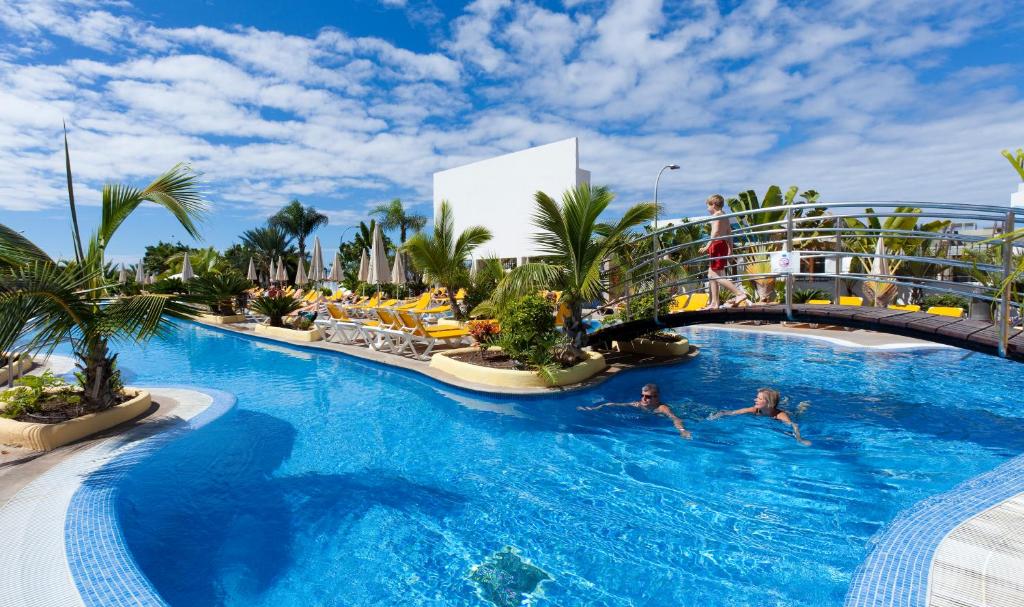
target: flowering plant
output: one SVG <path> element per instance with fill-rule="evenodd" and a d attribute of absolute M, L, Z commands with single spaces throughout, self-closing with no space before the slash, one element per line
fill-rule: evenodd
<path fill-rule="evenodd" d="M 500 327 L 496 320 L 477 320 L 468 322 L 467 328 L 470 333 L 482 350 L 486 350 L 488 346 L 492 345 L 493 341 L 500 332 Z"/>

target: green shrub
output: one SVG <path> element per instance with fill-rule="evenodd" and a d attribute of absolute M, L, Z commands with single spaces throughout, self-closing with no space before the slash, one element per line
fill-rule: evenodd
<path fill-rule="evenodd" d="M 293 320 L 291 324 L 293 329 L 303 331 L 310 330 L 314 325 L 313 321 L 306 317 L 300 315 Z"/>
<path fill-rule="evenodd" d="M 212 273 L 196 278 L 189 286 L 193 298 L 209 306 L 214 314 L 221 315 L 229 315 L 234 314 L 234 309 L 237 299 L 251 287 L 252 283 L 238 273 L 229 272 L 221 274 Z"/>
<path fill-rule="evenodd" d="M 270 326 L 277 327 L 283 327 L 282 319 L 286 315 L 302 307 L 302 302 L 288 295 L 279 294 L 272 296 L 263 296 L 255 298 L 251 301 L 250 306 L 254 311 L 268 317 Z"/>
<path fill-rule="evenodd" d="M 935 306 L 944 307 L 959 307 L 965 309 L 969 309 L 969 300 L 961 296 L 950 294 L 934 294 L 923 297 L 920 304 L 924 309 Z"/>
<path fill-rule="evenodd" d="M 164 278 L 156 281 L 152 284 L 145 287 L 146 291 L 156 294 L 182 294 L 188 292 L 184 282 L 178 278 Z"/>
<path fill-rule="evenodd" d="M 819 289 L 798 289 L 793 291 L 793 303 L 798 304 L 804 304 L 811 300 L 831 300 L 831 296 L 824 291 Z"/>
<path fill-rule="evenodd" d="M 554 358 L 552 350 L 559 341 L 559 334 L 555 327 L 553 305 L 545 298 L 535 295 L 528 295 L 514 302 L 503 310 L 498 318 L 501 329 L 496 342 L 510 358 L 525 366 L 541 367 L 551 364 Z"/>
<path fill-rule="evenodd" d="M 37 413 L 39 409 L 39 402 L 48 388 L 60 387 L 67 388 L 68 386 L 64 380 L 53 375 L 52 371 L 47 370 L 41 375 L 36 376 L 28 375 L 15 380 L 16 387 L 0 392 L 0 402 L 4 402 L 4 408 L 0 415 L 7 418 L 17 418 L 26 413 Z M 62 397 L 66 402 L 75 403 L 80 401 L 79 397 L 66 392 Z"/>
<path fill-rule="evenodd" d="M 653 293 L 647 293 L 631 298 L 628 316 L 623 309 L 624 321 L 638 320 L 640 319 L 653 318 L 654 314 L 654 297 Z M 672 297 L 665 289 L 659 295 L 659 304 L 658 309 L 659 315 L 668 315 Z"/>

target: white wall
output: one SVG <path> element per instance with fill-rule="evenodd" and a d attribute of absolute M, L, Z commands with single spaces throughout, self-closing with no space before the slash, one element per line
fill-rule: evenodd
<path fill-rule="evenodd" d="M 500 258 L 517 258 L 533 256 L 537 254 L 532 238 L 535 229 L 531 220 L 535 208 L 534 195 L 539 189 L 559 201 L 565 190 L 590 181 L 590 173 L 578 167 L 578 139 L 572 138 L 488 159 L 435 173 L 433 177 L 434 214 L 436 219 L 442 200 L 447 200 L 453 208 L 457 232 L 471 225 L 481 225 L 488 228 L 493 234 L 492 240 L 478 250 L 484 254 L 492 254 Z"/>

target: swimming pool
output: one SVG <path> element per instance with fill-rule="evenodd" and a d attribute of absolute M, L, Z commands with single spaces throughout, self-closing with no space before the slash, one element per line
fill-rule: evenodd
<path fill-rule="evenodd" d="M 413 374 L 337 356 L 264 343 L 186 324 L 165 340 L 123 351 L 119 362 L 133 383 L 191 383 L 235 393 L 239 404 L 222 418 L 172 443 L 131 470 L 121 483 L 116 506 L 126 541 L 142 570 L 170 605 L 486 605 L 475 567 L 508 546 L 545 576 L 535 603 L 546 605 L 840 605 L 854 570 L 866 555 L 870 538 L 899 511 L 1024 451 L 1024 420 L 1012 396 L 1024 390 L 1024 366 L 951 349 L 910 352 L 864 352 L 780 336 L 691 329 L 686 334 L 704 350 L 692 363 L 625 374 L 591 390 L 550 398 L 495 398 L 454 390 Z M 810 401 L 798 420 L 813 446 L 800 448 L 778 423 L 747 417 L 705 421 L 718 408 L 747 405 L 757 386 L 776 386 L 795 403 Z M 575 406 L 634 399 L 644 382 L 655 381 L 695 435 L 683 442 L 665 420 L 626 410 L 579 412 Z M 521 565 L 496 572 L 512 578 Z"/>

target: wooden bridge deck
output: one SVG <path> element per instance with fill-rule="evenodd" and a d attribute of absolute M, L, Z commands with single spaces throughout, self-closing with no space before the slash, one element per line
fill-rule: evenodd
<path fill-rule="evenodd" d="M 793 321 L 841 326 L 875 331 L 934 342 L 994 355 L 998 354 L 998 328 L 988 322 L 955 318 L 924 313 L 870 307 L 802 304 L 793 306 Z M 607 344 L 614 340 L 623 340 L 662 328 L 751 320 L 780 322 L 788 320 L 784 305 L 774 304 L 675 313 L 661 316 L 661 325 L 656 325 L 651 318 L 607 327 L 589 335 L 590 344 Z M 1024 331 L 1019 327 L 1011 330 L 1006 357 L 1024 363 Z"/>

